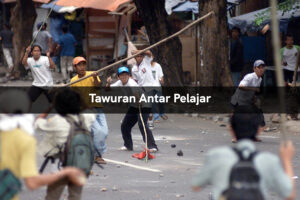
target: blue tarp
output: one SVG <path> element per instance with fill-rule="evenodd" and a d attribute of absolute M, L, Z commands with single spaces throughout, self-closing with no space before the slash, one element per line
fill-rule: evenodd
<path fill-rule="evenodd" d="M 195 2 L 187 1 L 185 2 L 180 4 L 174 8 L 173 7 L 173 12 L 192 12 L 196 14 L 198 14 L 198 2 Z M 227 0 L 228 6 L 228 10 L 229 10 L 236 5 L 237 5 L 241 2 L 245 0 Z"/>
<path fill-rule="evenodd" d="M 58 1 L 56 0 L 52 2 L 47 4 L 44 4 L 40 7 L 46 9 L 51 9 L 52 7 L 53 7 L 53 10 L 54 11 L 58 13 L 62 7 L 63 6 L 54 5 L 56 3 Z M 53 5 L 55 6 L 54 7 L 53 6 Z"/>
<path fill-rule="evenodd" d="M 264 9 L 260 10 L 249 13 L 235 17 L 231 18 L 228 20 L 229 26 L 231 29 L 234 25 L 235 26 L 240 28 L 242 32 L 251 31 L 260 31 L 264 25 L 271 23 L 270 22 L 270 18 L 266 16 L 265 20 L 262 20 L 261 24 L 257 25 L 255 21 L 259 16 L 264 16 L 262 15 L 270 16 L 270 11 L 268 11 L 269 7 Z M 295 17 L 300 17 L 300 3 L 296 3 L 291 11 L 284 12 L 284 13 L 281 11 L 277 11 L 278 21 L 279 19 L 280 25 L 280 31 L 282 32 L 286 32 L 288 23 L 291 18 Z"/>
<path fill-rule="evenodd" d="M 185 2 L 181 4 L 174 9 L 173 8 L 173 12 L 192 12 L 196 14 L 198 14 L 198 2 L 192 2 L 188 1 L 186 2 Z"/>

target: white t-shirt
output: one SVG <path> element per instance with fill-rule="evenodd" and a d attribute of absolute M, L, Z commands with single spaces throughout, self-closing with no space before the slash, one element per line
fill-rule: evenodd
<path fill-rule="evenodd" d="M 154 85 L 154 81 L 152 73 L 151 61 L 154 59 L 151 57 L 145 56 L 143 60 L 139 66 L 135 65 L 133 66 L 132 71 L 132 78 L 137 82 L 139 86 L 150 87 L 151 87 Z"/>
<path fill-rule="evenodd" d="M 137 94 L 142 95 L 140 94 L 145 94 L 145 92 L 136 82 L 136 81 L 131 78 L 129 78 L 127 83 L 124 86 L 121 81 L 122 80 L 119 80 L 109 86 L 112 87 L 131 87 L 129 88 L 124 88 L 124 91 L 125 95 L 131 96 L 137 93 Z M 151 105 L 152 104 L 143 102 L 142 105 L 142 107 L 151 107 Z M 136 103 L 130 103 L 129 106 L 133 107 L 138 108 L 138 104 Z"/>
<path fill-rule="evenodd" d="M 32 84 L 33 86 L 42 87 L 49 86 L 53 86 L 53 80 L 52 75 L 50 69 L 50 65 L 49 58 L 46 56 L 40 56 L 39 60 L 34 60 L 33 56 L 27 59 L 28 66 L 31 70 L 34 80 Z"/>
<path fill-rule="evenodd" d="M 125 85 L 123 85 L 121 80 L 119 80 L 114 83 L 109 86 L 111 87 L 124 87 L 122 86 L 127 87 L 138 87 L 138 84 L 131 78 L 130 77 Z"/>
<path fill-rule="evenodd" d="M 251 73 L 250 73 L 246 75 L 240 83 L 239 86 L 252 87 L 260 87 L 260 86 L 262 79 L 262 78 L 257 76 L 255 72 Z"/>
<path fill-rule="evenodd" d="M 289 49 L 285 47 L 281 49 L 281 51 L 282 61 L 287 63 L 287 66 L 282 66 L 284 70 L 285 69 L 290 71 L 294 71 L 297 62 L 298 52 L 299 47 L 296 45 L 295 45 L 290 49 Z M 299 68 L 298 71 L 300 71 Z"/>
<path fill-rule="evenodd" d="M 160 64 L 155 62 L 153 66 L 151 67 L 153 79 L 154 79 L 154 85 L 152 86 L 158 87 L 158 86 L 160 87 L 161 85 L 160 80 L 163 76 L 163 72 Z"/>

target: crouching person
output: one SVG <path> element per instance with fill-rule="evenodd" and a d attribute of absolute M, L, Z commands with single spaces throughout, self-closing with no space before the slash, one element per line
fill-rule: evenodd
<path fill-rule="evenodd" d="M 69 89 L 64 89 L 58 93 L 55 99 L 55 103 L 54 107 L 59 114 L 52 117 L 47 120 L 45 118 L 47 114 L 40 115 L 36 121 L 35 126 L 36 130 L 45 133 L 45 137 L 41 144 L 41 148 L 46 156 L 58 157 L 63 167 L 70 166 L 75 166 L 83 170 L 88 177 L 94 161 L 94 150 L 92 137 L 88 127 L 90 127 L 92 123 L 95 119 L 94 115 L 86 114 L 79 114 L 81 105 L 80 96 L 78 93 Z M 66 185 L 68 188 L 69 195 L 68 200 L 80 200 L 83 187 L 72 183 L 68 179 L 64 178 L 48 186 L 47 191 L 46 200 L 55 200 L 59 199 Z"/>
<path fill-rule="evenodd" d="M 1 199 L 17 200 L 19 191 L 21 186 L 21 180 L 23 180 L 28 189 L 32 190 L 37 189 L 43 186 L 52 184 L 65 179 L 77 187 L 82 187 L 84 182 L 85 176 L 80 169 L 72 167 L 66 167 L 57 173 L 40 175 L 37 170 L 36 159 L 36 142 L 35 138 L 23 129 L 19 128 L 24 126 L 22 119 L 27 117 L 23 113 L 28 112 L 30 103 L 29 98 L 25 92 L 17 90 L 11 90 L 0 96 L 0 113 L 9 113 L 5 118 L 7 121 L 7 117 L 16 118 L 11 120 L 9 127 L 6 122 L 2 124 L 2 114 L 0 116 L 0 142 L 1 146 L 0 157 L 1 158 L 0 165 L 0 189 L 1 187 L 0 193 Z M 32 127 L 34 124 L 26 124 Z"/>

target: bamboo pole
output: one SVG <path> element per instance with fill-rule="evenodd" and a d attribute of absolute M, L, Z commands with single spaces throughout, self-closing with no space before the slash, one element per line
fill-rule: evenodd
<path fill-rule="evenodd" d="M 195 21 L 191 23 L 179 31 L 172 35 L 142 50 L 138 53 L 134 55 L 124 59 L 118 61 L 114 63 L 100 69 L 96 71 L 98 73 L 102 71 L 106 70 L 112 67 L 122 63 L 135 57 L 138 55 L 142 54 L 147 51 L 166 42 L 167 41 L 181 34 L 188 29 L 192 27 L 205 19 L 214 14 L 214 12 L 212 11 L 201 17 Z M 85 76 L 75 81 L 71 82 L 67 84 L 61 85 L 61 87 L 66 87 L 72 85 L 88 78 L 92 76 L 92 74 Z"/>
<path fill-rule="evenodd" d="M 272 34 L 273 50 L 273 54 L 275 62 L 276 76 L 277 84 L 279 95 L 280 106 L 281 128 L 281 139 L 286 142 L 286 128 L 284 124 L 286 120 L 286 114 L 284 114 L 285 108 L 285 86 L 283 76 L 283 71 L 281 67 L 280 47 L 279 26 L 277 16 L 277 0 L 270 0 L 271 9 L 272 23 Z"/>

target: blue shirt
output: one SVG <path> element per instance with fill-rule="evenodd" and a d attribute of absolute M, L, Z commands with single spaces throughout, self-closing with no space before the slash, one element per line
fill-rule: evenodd
<path fill-rule="evenodd" d="M 59 40 L 59 44 L 62 48 L 61 52 L 61 56 L 70 56 L 74 57 L 75 53 L 75 47 L 76 41 L 74 37 L 71 33 L 67 33 L 60 36 Z"/>

